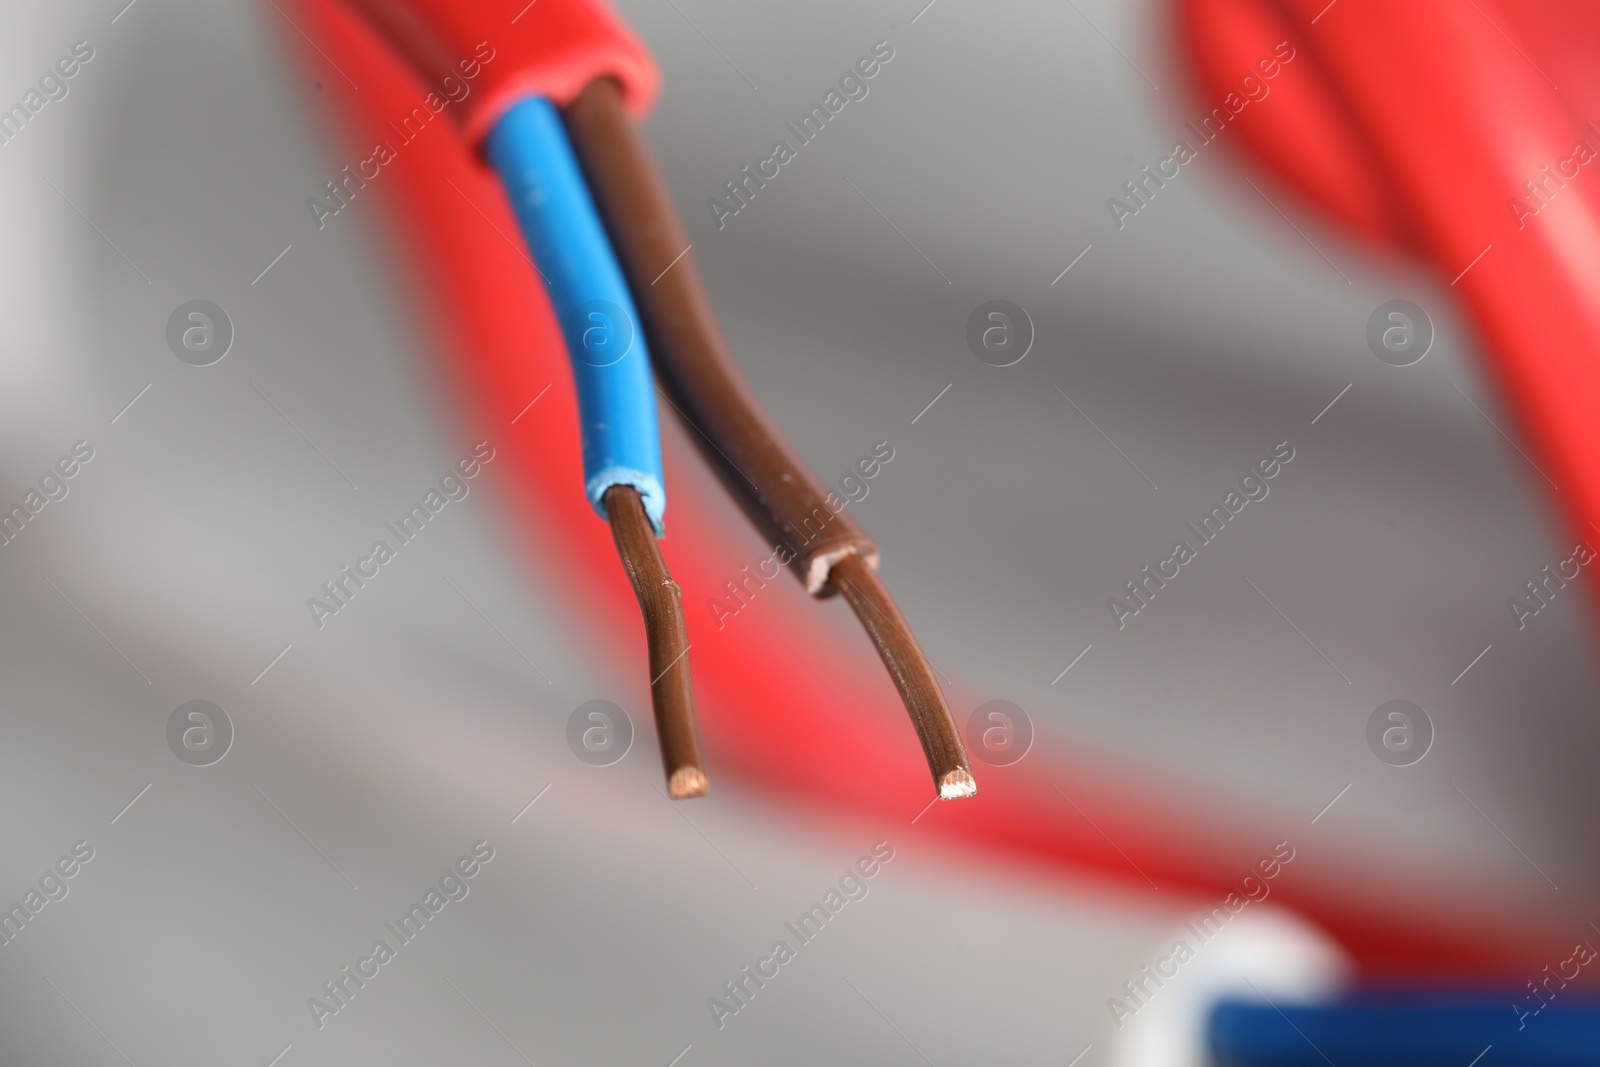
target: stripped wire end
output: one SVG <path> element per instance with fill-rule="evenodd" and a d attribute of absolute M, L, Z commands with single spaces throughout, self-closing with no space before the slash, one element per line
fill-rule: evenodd
<path fill-rule="evenodd" d="M 708 784 L 696 728 L 688 659 L 689 647 L 678 587 L 668 573 L 639 492 L 629 485 L 615 485 L 606 491 L 603 501 L 621 561 L 638 600 L 646 629 L 654 715 L 670 798 L 677 800 L 706 795 Z"/>
<path fill-rule="evenodd" d="M 849 554 L 833 564 L 829 579 L 850 605 L 877 650 L 906 707 L 923 748 L 940 800 L 949 800 L 975 796 L 977 789 L 957 726 L 925 656 L 879 576 L 862 556 Z"/>
<path fill-rule="evenodd" d="M 977 790 L 976 782 L 970 772 L 964 768 L 958 768 L 944 775 L 939 781 L 939 798 L 943 800 L 957 799 L 974 796 Z"/>
<path fill-rule="evenodd" d="M 705 773 L 699 767 L 682 767 L 672 773 L 669 779 L 668 790 L 671 799 L 684 799 L 706 795 L 708 791 L 708 783 Z"/>

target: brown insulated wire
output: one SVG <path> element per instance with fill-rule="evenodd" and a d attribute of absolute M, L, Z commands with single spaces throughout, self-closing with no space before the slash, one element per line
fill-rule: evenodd
<path fill-rule="evenodd" d="M 840 560 L 832 567 L 831 580 L 850 605 L 873 642 L 912 719 L 941 799 L 951 799 L 974 795 L 976 788 L 964 748 L 929 664 L 876 571 L 859 556 L 851 555 Z"/>
<path fill-rule="evenodd" d="M 618 87 L 606 77 L 594 80 L 563 112 L 568 132 L 631 289 L 664 391 L 690 428 L 704 457 L 767 541 L 794 554 L 789 564 L 811 594 L 820 598 L 843 590 L 887 666 L 918 731 L 941 799 L 971 795 L 975 788 L 961 738 L 927 662 L 875 572 L 878 549 L 783 439 L 744 380 L 722 339 L 674 206 L 645 143 L 624 112 Z"/>
<path fill-rule="evenodd" d="M 688 655 L 689 648 L 680 600 L 680 589 L 669 575 L 638 491 L 629 485 L 613 485 L 602 497 L 621 562 L 637 597 L 645 623 L 653 708 L 670 797 L 680 799 L 705 795 L 708 787 L 695 724 Z"/>

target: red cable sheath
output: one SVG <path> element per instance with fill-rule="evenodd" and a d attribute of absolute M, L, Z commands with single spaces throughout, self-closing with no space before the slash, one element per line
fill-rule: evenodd
<path fill-rule="evenodd" d="M 768 556 L 685 443 L 670 433 L 664 443 L 674 502 L 663 551 L 685 594 L 702 726 L 713 777 L 733 776 L 772 795 L 855 816 L 905 836 L 924 835 L 1063 875 L 1086 872 L 1147 892 L 1146 876 L 1163 890 L 1219 901 L 1271 841 L 1251 835 L 1242 848 L 1238 826 L 1265 825 L 1238 812 L 1224 820 L 1174 789 L 1041 748 L 1010 768 L 984 768 L 978 798 L 939 804 L 911 825 L 927 794 L 926 769 L 892 687 L 838 605 L 818 606 L 782 574 L 721 629 L 703 603 L 746 565 Z M 441 358 L 436 373 L 471 425 L 499 448 L 517 536 L 526 543 L 528 565 L 568 584 L 567 610 L 595 642 L 634 648 L 644 663 L 643 633 L 629 588 L 615 563 L 608 533 L 577 492 L 579 456 L 575 406 L 558 331 L 536 277 L 512 239 L 516 227 L 494 183 L 454 128 L 440 122 L 403 146 L 373 185 L 384 231 L 390 234 Z M 1487 931 L 1480 922 L 1492 899 L 1446 907 L 1398 904 L 1380 872 L 1346 853 L 1339 862 L 1321 862 L 1319 879 L 1284 877 L 1273 891 L 1336 935 L 1373 973 L 1463 968 L 1514 975 L 1537 965 L 1552 920 L 1545 916 L 1514 915 Z M 316 47 L 286 36 L 341 117 L 335 140 L 369 150 L 374 138 L 395 141 L 394 126 L 428 91 L 372 30 L 337 0 L 295 0 L 295 19 Z M 326 74 L 326 54 L 361 87 L 358 92 Z M 549 383 L 550 393 L 513 426 L 510 421 Z M 506 34 L 494 46 L 509 56 Z"/>
<path fill-rule="evenodd" d="M 1559 0 L 1518 3 L 1477 0 L 1178 0 L 1180 35 L 1203 100 L 1222 100 L 1259 56 L 1284 39 L 1303 54 L 1224 136 L 1311 206 L 1373 241 L 1421 258 L 1460 299 L 1478 332 L 1490 370 L 1529 441 L 1574 535 L 1587 541 L 1600 530 L 1600 185 L 1600 131 L 1589 119 L 1600 118 L 1600 5 Z M 1567 166 L 1581 140 L 1596 162 Z M 1529 197 L 1528 181 L 1545 181 L 1544 196 Z M 1545 167 L 1568 170 L 1567 178 L 1545 179 Z"/>
<path fill-rule="evenodd" d="M 613 77 L 621 88 L 624 106 L 637 119 L 647 114 L 659 90 L 660 75 L 653 58 L 610 7 L 599 0 L 384 0 L 347 0 L 426 84 L 437 85 L 449 76 L 461 84 L 472 69 L 473 91 L 449 114 L 477 144 L 507 108 L 524 96 L 539 96 L 565 107 L 601 70 Z"/>

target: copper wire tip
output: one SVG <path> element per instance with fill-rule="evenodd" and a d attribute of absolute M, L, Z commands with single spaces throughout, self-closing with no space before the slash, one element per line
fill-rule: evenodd
<path fill-rule="evenodd" d="M 964 768 L 958 768 L 945 774 L 938 782 L 939 799 L 944 800 L 957 799 L 974 796 L 978 790 L 975 780 L 969 771 Z"/>
<path fill-rule="evenodd" d="M 689 649 L 678 587 L 668 573 L 640 495 L 632 486 L 616 485 L 606 491 L 603 500 L 619 556 L 640 605 L 646 632 L 653 711 L 670 798 L 681 799 L 706 795 L 708 785 L 695 722 L 688 655 Z"/>
<path fill-rule="evenodd" d="M 708 791 L 708 784 L 705 773 L 697 767 L 681 767 L 670 775 L 668 786 L 669 796 L 673 799 L 686 799 L 706 795 Z"/>

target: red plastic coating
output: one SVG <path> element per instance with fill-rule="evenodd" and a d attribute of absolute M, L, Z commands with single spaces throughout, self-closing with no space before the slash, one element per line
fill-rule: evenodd
<path fill-rule="evenodd" d="M 659 90 L 659 72 L 651 56 L 604 0 L 350 0 L 409 64 L 417 77 L 444 98 L 461 90 L 453 88 L 473 80 L 472 91 L 453 111 L 475 145 L 507 108 L 519 98 L 535 94 L 563 107 L 596 76 L 612 75 L 622 88 L 625 105 L 636 120 L 648 112 Z"/>

